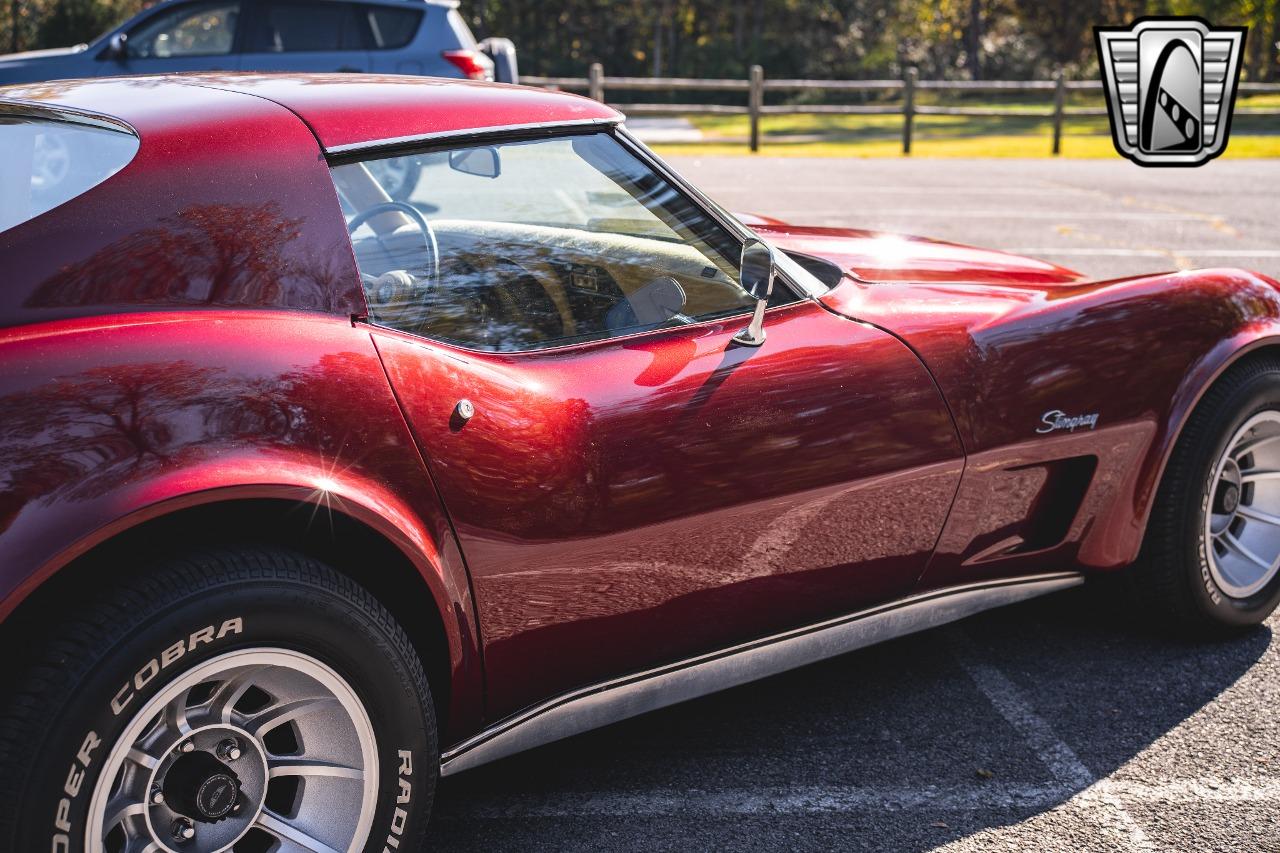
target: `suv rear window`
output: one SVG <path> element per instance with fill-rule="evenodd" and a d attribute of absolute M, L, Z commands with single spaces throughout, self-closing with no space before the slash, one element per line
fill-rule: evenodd
<path fill-rule="evenodd" d="M 7 230 L 65 203 L 104 181 L 126 166 L 133 158 L 140 146 L 137 137 L 125 131 L 64 121 L 0 113 L 0 231 Z"/>
<path fill-rule="evenodd" d="M 249 35 L 248 52 L 283 53 L 288 52 L 363 50 L 365 46 L 361 24 L 354 5 L 344 3 L 270 2 L 262 5 L 259 14 L 259 23 Z"/>
<path fill-rule="evenodd" d="M 403 47 L 410 43 L 417 31 L 423 13 L 419 10 L 394 8 L 383 6 L 365 6 L 371 35 L 372 47 L 376 49 L 393 49 Z"/>

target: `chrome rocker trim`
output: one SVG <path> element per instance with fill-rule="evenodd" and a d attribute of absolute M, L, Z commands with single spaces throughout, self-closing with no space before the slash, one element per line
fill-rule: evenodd
<path fill-rule="evenodd" d="M 441 776 L 451 775 L 532 748 L 657 709 L 722 690 L 897 637 L 943 625 L 994 608 L 1083 584 L 1083 575 L 1069 571 L 974 583 L 918 594 L 869 609 L 565 693 L 506 718 L 445 752 L 442 757 Z"/>

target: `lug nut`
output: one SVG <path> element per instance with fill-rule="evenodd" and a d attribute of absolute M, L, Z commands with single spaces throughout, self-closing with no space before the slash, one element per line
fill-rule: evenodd
<path fill-rule="evenodd" d="M 219 743 L 217 750 L 218 756 L 224 760 L 234 761 L 239 759 L 242 754 L 241 746 L 235 738 L 228 738 Z"/>
<path fill-rule="evenodd" d="M 180 748 L 181 752 L 186 753 L 192 752 L 195 748 L 194 742 L 189 740 L 183 743 Z"/>
<path fill-rule="evenodd" d="M 164 794 L 159 786 L 153 786 L 150 795 L 150 802 L 156 805 L 162 805 L 165 801 Z"/>
<path fill-rule="evenodd" d="M 192 822 L 186 818 L 179 818 L 173 822 L 171 829 L 172 835 L 175 840 L 184 841 L 190 840 L 195 837 L 196 831 Z"/>

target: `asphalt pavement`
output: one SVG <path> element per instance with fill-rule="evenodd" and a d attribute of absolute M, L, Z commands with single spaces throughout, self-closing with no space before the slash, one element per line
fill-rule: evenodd
<path fill-rule="evenodd" d="M 1280 851 L 1280 618 L 1232 640 L 1197 645 L 1162 636 L 1136 623 L 1118 590 L 1102 583 L 988 613 L 566 740 L 447 779 L 440 785 L 431 848 L 455 851 L 803 850 L 898 851 Z M 1280 278 L 1280 162 L 1219 160 L 1199 170 L 1142 170 L 1125 162 L 807 160 L 762 158 L 681 158 L 676 165 L 726 206 L 811 224 L 843 224 L 923 234 L 1036 254 L 1102 278 L 1194 266 L 1244 265 Z"/>
<path fill-rule="evenodd" d="M 1124 160 L 1023 160 L 778 158 L 778 156 L 671 158 L 677 169 L 728 209 L 773 216 L 796 224 L 845 226 L 923 235 L 1036 256 L 1102 278 L 1201 267 L 1242 266 L 1280 278 L 1280 160 L 1216 160 L 1198 168 L 1143 168 Z"/>

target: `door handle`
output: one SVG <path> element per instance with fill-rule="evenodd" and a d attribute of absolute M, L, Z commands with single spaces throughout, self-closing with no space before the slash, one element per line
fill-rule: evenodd
<path fill-rule="evenodd" d="M 476 412 L 474 404 L 469 399 L 463 398 L 456 403 L 453 414 L 456 421 L 460 424 L 464 424 L 470 420 L 474 416 Z"/>

